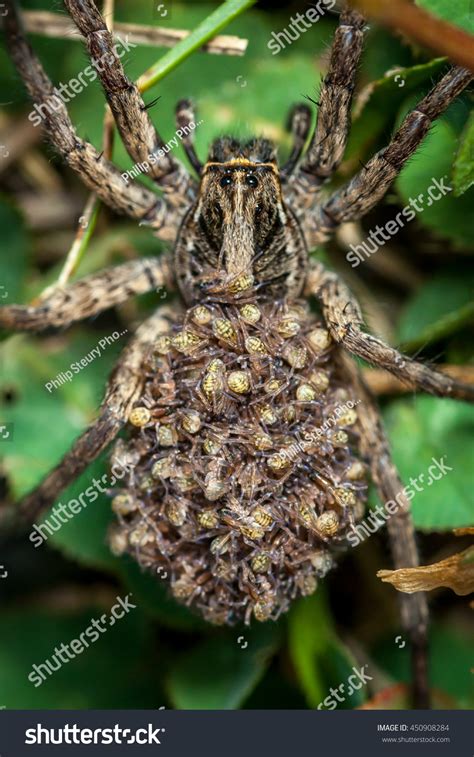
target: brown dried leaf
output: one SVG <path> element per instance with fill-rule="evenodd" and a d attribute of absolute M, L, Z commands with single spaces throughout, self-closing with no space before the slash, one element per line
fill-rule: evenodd
<path fill-rule="evenodd" d="M 431 565 L 393 570 L 384 570 L 378 571 L 377 575 L 382 581 L 390 583 L 398 590 L 407 593 L 413 593 L 419 591 L 429 591 L 442 586 L 450 588 L 457 594 L 464 596 L 474 591 L 474 547 L 470 547 L 463 551 Z"/>
<path fill-rule="evenodd" d="M 459 528 L 453 529 L 453 533 L 457 536 L 461 536 L 474 535 L 474 527 L 462 527 L 464 528 Z"/>

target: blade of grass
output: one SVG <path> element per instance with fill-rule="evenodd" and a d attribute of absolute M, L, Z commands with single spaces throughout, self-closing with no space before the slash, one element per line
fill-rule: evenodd
<path fill-rule="evenodd" d="M 474 303 L 468 303 L 457 310 L 442 317 L 425 329 L 417 337 L 403 342 L 400 348 L 403 352 L 412 352 L 431 344 L 441 339 L 454 333 L 460 329 L 474 322 Z"/>
<path fill-rule="evenodd" d="M 138 79 L 137 84 L 141 92 L 145 92 L 175 68 L 210 39 L 218 34 L 224 27 L 256 2 L 256 0 L 226 0 L 219 7 L 206 18 L 183 40 L 162 57 Z"/>

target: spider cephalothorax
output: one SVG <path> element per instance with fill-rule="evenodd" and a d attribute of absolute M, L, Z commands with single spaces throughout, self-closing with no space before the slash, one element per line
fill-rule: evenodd
<path fill-rule="evenodd" d="M 177 277 L 185 301 L 191 303 L 227 291 L 247 291 L 247 295 L 270 301 L 282 296 L 295 297 L 301 294 L 308 257 L 304 237 L 293 213 L 284 202 L 274 147 L 266 140 L 254 140 L 242 144 L 232 138 L 223 138 L 214 144 L 207 163 L 202 167 L 197 200 L 187 214 L 180 229 L 175 250 Z"/>
<path fill-rule="evenodd" d="M 50 474 L 21 503 L 20 512 L 30 520 L 37 518 L 83 470 L 110 444 L 128 420 L 131 434 L 117 446 L 116 456 L 132 463 L 132 474 L 112 506 L 120 519 L 111 539 L 115 551 L 132 551 L 141 564 L 153 569 L 168 565 L 173 595 L 198 607 L 212 622 L 275 618 L 294 596 L 315 590 L 317 578 L 327 571 L 352 522 L 362 515 L 365 492 L 363 460 L 383 502 L 397 498 L 398 510 L 386 523 L 397 568 L 418 565 L 409 501 L 393 462 L 377 408 L 356 367 L 342 349 L 389 371 L 415 387 L 435 395 L 473 401 L 474 390 L 398 352 L 363 330 L 359 304 L 338 276 L 308 256 L 307 250 L 328 239 L 341 223 L 358 220 L 377 204 L 424 138 L 433 122 L 472 80 L 472 73 L 460 67 L 451 68 L 400 124 L 389 144 L 368 160 L 357 174 L 327 197 L 322 190 L 342 161 L 347 140 L 356 73 L 363 46 L 365 23 L 360 13 L 345 8 L 334 36 L 328 74 L 320 87 L 316 126 L 310 138 L 311 117 L 307 104 L 294 107 L 289 120 L 294 144 L 287 162 L 278 168 L 273 145 L 259 138 L 243 144 L 229 137 L 213 144 L 206 165 L 199 162 L 187 124 L 195 121 L 190 101 L 179 102 L 176 116 L 185 150 L 200 180 L 199 185 L 164 145 L 136 85 L 127 78 L 108 29 L 93 0 L 64 0 L 92 56 L 101 58 L 98 74 L 120 135 L 133 162 L 148 167 L 149 177 L 164 191 L 160 196 L 137 181 L 123 181 L 123 174 L 89 143 L 78 136 L 61 99 L 44 117 L 46 130 L 64 159 L 102 200 L 117 211 L 150 226 L 161 239 L 174 241 L 174 258 L 137 259 L 45 294 L 36 306 L 0 306 L 0 327 L 23 330 L 63 327 L 158 287 L 178 287 L 188 311 L 155 312 L 137 329 L 110 378 L 99 415 Z M 25 38 L 14 0 L 5 0 L 4 26 L 10 53 L 35 102 L 40 106 L 55 96 L 54 88 Z M 418 706 L 427 706 L 426 648 L 427 608 L 423 594 L 402 597 L 402 619 L 413 643 L 414 699 Z M 311 296 L 318 300 L 321 316 L 313 316 L 299 298 Z"/>

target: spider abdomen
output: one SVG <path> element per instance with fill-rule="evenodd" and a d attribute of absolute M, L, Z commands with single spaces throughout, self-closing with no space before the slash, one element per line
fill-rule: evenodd
<path fill-rule="evenodd" d="M 357 457 L 357 417 L 354 400 L 341 380 L 336 349 L 323 325 L 301 302 L 271 304 L 204 304 L 187 311 L 156 344 L 147 360 L 144 393 L 131 414 L 129 440 L 117 443 L 115 459 L 134 463 L 124 488 L 112 501 L 118 520 L 110 536 L 113 550 L 131 552 L 141 565 L 155 572 L 165 565 L 174 597 L 198 609 L 212 623 L 275 619 L 295 597 L 312 593 L 333 564 L 333 552 L 345 544 L 348 528 L 363 515 L 365 495 L 364 468 Z"/>

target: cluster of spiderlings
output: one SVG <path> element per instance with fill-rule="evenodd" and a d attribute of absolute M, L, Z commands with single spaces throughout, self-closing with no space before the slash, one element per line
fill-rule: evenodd
<path fill-rule="evenodd" d="M 147 360 L 145 392 L 129 416 L 130 438 L 118 443 L 113 457 L 132 466 L 125 488 L 116 494 L 112 505 L 118 519 L 111 532 L 111 546 L 116 553 L 130 552 L 141 565 L 155 572 L 164 566 L 174 598 L 198 609 L 207 620 L 218 624 L 277 618 L 296 596 L 314 593 L 318 580 L 333 566 L 333 554 L 345 544 L 348 528 L 364 514 L 365 470 L 354 451 L 357 445 L 357 413 L 353 410 L 341 412 L 335 424 L 325 422 L 352 398 L 340 377 L 329 334 L 302 302 L 270 305 L 203 304 L 188 311 L 179 323 L 170 324 L 169 334 L 159 338 Z"/>

